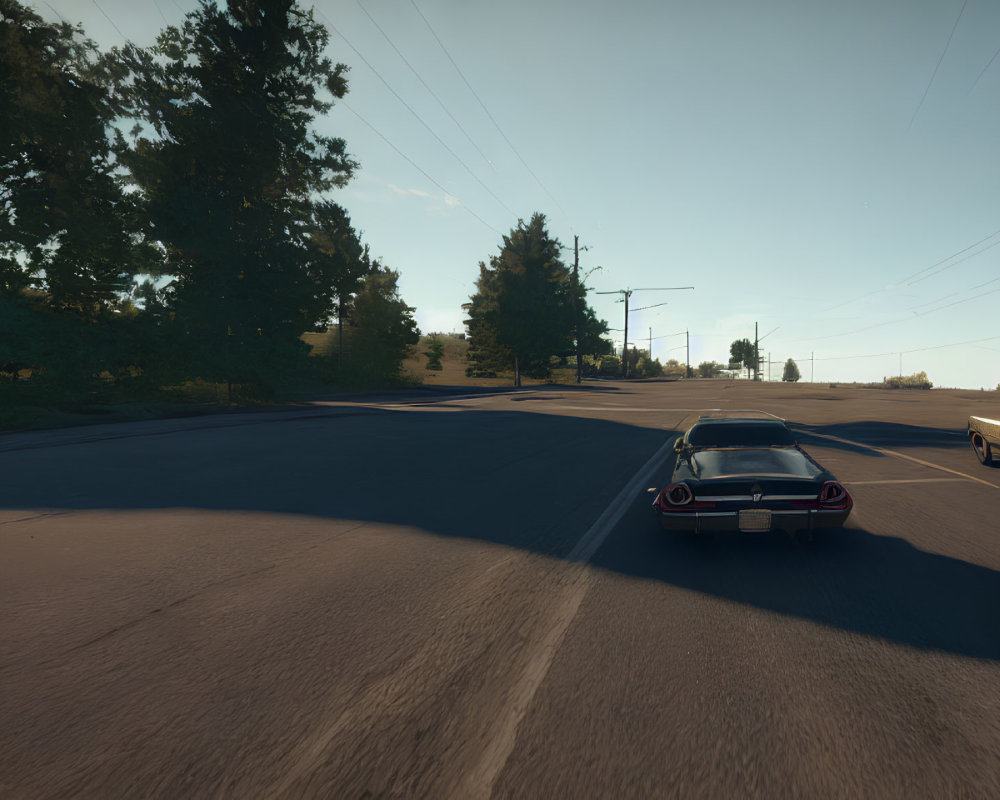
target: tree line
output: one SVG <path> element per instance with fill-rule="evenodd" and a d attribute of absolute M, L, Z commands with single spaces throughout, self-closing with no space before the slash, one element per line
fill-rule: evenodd
<path fill-rule="evenodd" d="M 249 386 L 265 394 L 308 367 L 302 333 L 323 328 L 335 317 L 364 331 L 365 371 L 393 374 L 418 335 L 411 309 L 398 295 L 398 273 L 371 256 L 343 207 L 323 197 L 346 184 L 358 167 L 342 139 L 319 134 L 312 123 L 348 93 L 347 67 L 324 56 L 329 33 L 293 0 L 232 0 L 224 6 L 205 0 L 178 25 L 165 27 L 150 48 L 128 45 L 102 53 L 77 25 L 47 22 L 18 0 L 0 0 L 0 219 L 0 374 L 9 385 L 90 396 L 107 386 L 150 387 L 193 378 Z M 341 377 L 350 366 L 335 358 L 326 366 L 331 377 Z"/>

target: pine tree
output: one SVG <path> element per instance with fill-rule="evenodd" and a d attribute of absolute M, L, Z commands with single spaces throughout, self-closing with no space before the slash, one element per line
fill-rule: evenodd
<path fill-rule="evenodd" d="M 305 351 L 298 336 L 332 314 L 336 296 L 353 287 L 336 288 L 353 261 L 325 254 L 316 234 L 335 221 L 334 207 L 315 204 L 318 194 L 346 183 L 355 168 L 343 140 L 316 134 L 310 123 L 332 107 L 322 92 L 339 99 L 347 92 L 346 65 L 334 65 L 322 54 L 329 40 L 326 30 L 292 0 L 230 0 L 223 8 L 211 0 L 203 0 L 178 28 L 167 28 L 149 51 L 126 47 L 112 66 L 121 87 L 121 106 L 142 123 L 131 146 L 121 137 L 118 147 L 144 197 L 158 237 L 166 247 L 171 271 L 177 275 L 173 305 L 187 345 L 198 355 L 199 372 L 210 379 L 267 380 L 262 371 Z"/>
<path fill-rule="evenodd" d="M 608 346 L 599 339 L 607 329 L 575 294 L 584 290 L 574 288 L 570 271 L 561 259 L 561 244 L 547 232 L 544 214 L 536 213 L 527 224 L 522 219 L 504 240 L 499 255 L 491 257 L 489 265 L 481 261 L 476 293 L 464 307 L 468 314 L 470 374 L 492 374 L 509 369 L 513 370 L 515 385 L 520 385 L 521 374 L 544 379 L 551 374 L 551 356 L 565 355 L 573 350 L 576 306 L 582 304 L 581 349 L 602 352 Z"/>

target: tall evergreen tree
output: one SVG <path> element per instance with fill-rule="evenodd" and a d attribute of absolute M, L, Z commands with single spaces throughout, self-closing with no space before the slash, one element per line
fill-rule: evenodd
<path fill-rule="evenodd" d="M 333 105 L 323 92 L 337 99 L 347 94 L 346 67 L 322 56 L 328 41 L 327 31 L 293 0 L 229 0 L 223 8 L 213 0 L 202 0 L 180 27 L 168 27 L 149 51 L 129 46 L 118 53 L 114 67 L 120 84 L 122 109 L 142 122 L 130 147 L 123 137 L 118 141 L 122 156 L 146 199 L 156 237 L 166 245 L 171 271 L 176 275 L 174 308 L 186 339 L 200 352 L 200 372 L 210 379 L 261 380 L 261 370 L 303 350 L 298 336 L 332 313 L 333 288 L 349 260 L 325 254 L 316 234 L 338 222 L 332 204 L 316 206 L 317 194 L 346 183 L 356 166 L 342 140 L 317 134 L 310 123 Z"/>
<path fill-rule="evenodd" d="M 547 377 L 550 373 L 550 360 L 553 355 L 564 355 L 572 350 L 575 327 L 576 291 L 569 270 L 561 259 L 561 244 L 547 232 L 544 214 L 535 213 L 527 224 L 522 219 L 504 240 L 499 255 L 490 257 L 489 265 L 481 261 L 476 293 L 464 307 L 468 314 L 469 348 L 468 355 L 473 371 L 492 373 L 513 368 L 515 385 L 520 385 L 521 373 L 534 377 Z M 597 341 L 607 327 L 598 322 L 584 301 L 582 313 L 581 341 L 592 347 L 601 348 Z"/>

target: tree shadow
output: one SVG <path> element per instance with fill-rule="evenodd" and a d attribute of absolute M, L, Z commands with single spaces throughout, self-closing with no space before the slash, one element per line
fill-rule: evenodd
<path fill-rule="evenodd" d="M 366 410 L 364 414 L 331 418 L 260 416 L 260 423 L 194 429 L 163 435 L 136 435 L 0 453 L 0 470 L 6 475 L 0 509 L 137 510 L 182 508 L 303 515 L 315 518 L 384 523 L 447 537 L 485 541 L 563 559 L 642 465 L 669 439 L 669 431 L 601 420 L 523 411 L 454 409 Z M 936 648 L 968 656 L 1000 660 L 1000 572 L 954 558 L 922 551 L 905 541 L 857 528 L 824 534 L 812 547 L 790 544 L 786 537 L 720 537 L 690 540 L 658 530 L 647 493 L 639 494 L 592 563 L 598 567 L 913 646 Z M 267 526 L 252 526 L 246 536 L 266 535 Z"/>
<path fill-rule="evenodd" d="M 537 393 L 570 392 L 601 392 L 606 393 L 623 391 L 621 387 L 586 380 L 581 384 L 549 384 L 527 385 L 517 387 L 512 385 L 492 386 L 475 386 L 444 384 L 409 386 L 396 389 L 362 390 L 351 392 L 318 392 L 309 399 L 315 402 L 331 401 L 354 402 L 406 402 L 435 399 L 445 397 L 457 399 L 509 394 L 515 396 L 528 392 Z M 300 401 L 300 404 L 308 404 L 308 401 Z"/>
<path fill-rule="evenodd" d="M 784 536 L 744 535 L 680 536 L 661 531 L 652 520 L 647 529 L 606 546 L 592 562 L 598 567 L 668 584 L 814 622 L 923 649 L 936 649 L 971 657 L 1000 660 L 1000 572 L 943 555 L 926 552 L 897 537 L 881 536 L 857 527 L 817 532 L 815 541 L 807 545 Z"/>

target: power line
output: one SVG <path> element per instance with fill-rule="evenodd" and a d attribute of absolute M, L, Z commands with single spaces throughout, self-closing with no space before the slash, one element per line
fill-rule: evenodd
<path fill-rule="evenodd" d="M 1000 228 L 982 239 L 912 274 L 899 282 L 913 285 L 927 278 L 932 277 L 975 256 L 995 246 L 1000 245 L 1000 241 L 945 267 L 921 278 L 917 278 L 930 270 L 945 264 L 960 255 L 986 242 L 1000 234 Z M 835 310 L 875 295 L 890 291 L 890 289 L 878 289 L 837 304 L 818 313 L 825 314 Z"/>
<path fill-rule="evenodd" d="M 989 292 L 980 294 L 951 303 L 916 314 L 916 316 L 921 316 L 955 306 L 963 303 L 968 302 L 1000 292 L 1000 289 L 996 289 Z"/>
<path fill-rule="evenodd" d="M 441 145 L 504 209 L 509 214 L 517 220 L 517 214 L 510 209 L 468 166 L 396 91 L 381 74 L 362 54 L 344 34 L 333 24 L 322 10 L 317 8 L 331 29 L 342 39 L 382 82 L 386 87 Z"/>
<path fill-rule="evenodd" d="M 935 78 L 939 68 L 949 48 L 952 38 L 966 7 L 968 0 L 963 0 L 963 5 L 960 11 L 946 42 L 945 47 L 940 56 L 929 81 L 908 125 L 907 132 L 911 129 L 914 122 L 921 108 Z"/>
<path fill-rule="evenodd" d="M 64 23 L 69 21 L 64 17 L 49 3 L 45 1 L 45 5 L 49 7 L 52 12 Z"/>
<path fill-rule="evenodd" d="M 683 335 L 687 333 L 687 331 L 680 331 L 680 332 L 672 334 L 653 337 L 652 338 L 653 341 L 657 341 L 661 339 L 672 338 L 679 335 Z"/>
<path fill-rule="evenodd" d="M 940 302 L 945 299 L 955 296 L 960 293 L 954 291 L 953 293 L 940 297 L 934 299 L 930 301 L 913 306 L 908 307 L 906 310 L 913 311 L 914 309 L 921 308 Z"/>
<path fill-rule="evenodd" d="M 994 61 L 1000 53 L 1000 48 L 998 48 L 976 79 L 968 91 L 967 96 L 972 93 L 978 83 L 988 70 Z"/>
<path fill-rule="evenodd" d="M 157 1 L 158 0 L 153 0 L 153 3 L 159 13 L 165 24 L 169 26 L 169 22 L 165 16 Z"/>
<path fill-rule="evenodd" d="M 981 284 L 971 287 L 970 291 L 976 289 L 980 288 L 987 285 L 1000 281 L 1000 277 L 998 277 L 987 281 Z"/>
<path fill-rule="evenodd" d="M 805 341 L 823 341 L 853 335 L 889 325 L 912 320 L 913 316 L 904 316 L 904 317 L 873 324 L 862 328 L 821 337 L 807 337 Z M 965 298 L 946 305 L 934 308 L 918 313 L 914 312 L 914 316 L 922 316 L 952 307 L 963 303 L 970 302 L 995 293 L 1000 292 L 1000 288 L 992 291 Z M 987 284 L 995 281 L 986 281 Z"/>
<path fill-rule="evenodd" d="M 456 197 L 444 187 L 411 159 L 397 147 L 375 127 L 343 100 L 339 102 L 373 131 L 400 156 L 416 169 L 428 180 L 448 195 L 454 197 Z M 499 236 L 502 236 L 501 232 L 493 227 L 466 205 L 460 201 L 461 207 L 463 208 L 485 226 Z"/>
<path fill-rule="evenodd" d="M 530 167 L 501 128 L 498 123 L 470 83 L 427 19 L 416 4 L 415 0 L 409 0 L 459 75 L 502 137 L 529 173 L 565 217 L 569 218 L 565 211 L 545 185 Z"/>
<path fill-rule="evenodd" d="M 123 34 L 121 30 L 114 21 L 104 10 L 96 0 L 92 0 L 93 4 L 97 7 L 100 12 L 108 21 L 126 43 L 130 43 L 130 40 Z"/>
<path fill-rule="evenodd" d="M 994 336 L 965 341 L 905 350 L 898 350 L 874 354 L 853 355 L 815 358 L 814 360 L 842 360 L 862 358 L 868 358 L 903 355 L 913 353 L 969 345 L 976 345 L 983 342 L 1000 340 L 1000 336 Z M 797 358 L 792 360 L 799 361 L 811 360 L 807 357 L 802 358 Z"/>
<path fill-rule="evenodd" d="M 938 274 L 994 247 L 1000 245 L 1000 241 L 996 242 L 961 259 L 945 266 L 919 278 L 917 276 L 943 264 L 995 237 L 1000 234 L 1000 230 L 998 230 L 988 236 L 972 245 L 961 250 L 912 275 L 903 281 L 908 285 L 913 285 Z"/>
<path fill-rule="evenodd" d="M 364 6 L 360 0 L 356 0 L 357 4 L 394 50 L 397 54 L 455 124 L 462 132 L 466 138 L 492 169 L 496 170 L 494 165 L 479 147 L 464 127 L 455 117 L 440 98 L 417 71 Z"/>
<path fill-rule="evenodd" d="M 912 317 L 905 317 L 895 320 L 890 320 L 854 330 L 822 337 L 809 337 L 807 341 L 820 341 L 859 333 L 910 319 Z M 911 280 L 906 285 L 912 285 L 942 272 L 994 247 L 1000 246 L 1000 240 L 988 246 L 917 280 Z M 911 278 L 946 262 L 959 255 L 1000 234 L 1000 229 L 981 240 L 914 274 Z M 865 298 L 888 291 L 888 289 L 880 289 L 829 308 L 819 313 L 825 313 Z M 918 313 L 914 312 L 915 316 L 921 316 L 965 302 L 969 302 L 986 295 L 977 295 L 950 304 Z M 958 293 L 956 292 L 947 296 L 908 308 L 908 311 L 938 302 Z M 999 278 L 990 280 L 973 287 L 968 291 L 971 291 L 999 280 Z"/>

